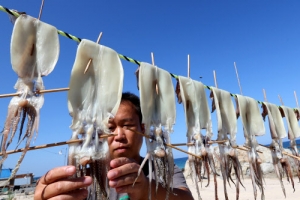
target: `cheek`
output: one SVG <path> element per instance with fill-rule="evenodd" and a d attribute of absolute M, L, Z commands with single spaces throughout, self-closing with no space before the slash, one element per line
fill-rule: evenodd
<path fill-rule="evenodd" d="M 111 145 L 113 141 L 113 137 L 108 137 L 107 139 L 108 145 Z"/>

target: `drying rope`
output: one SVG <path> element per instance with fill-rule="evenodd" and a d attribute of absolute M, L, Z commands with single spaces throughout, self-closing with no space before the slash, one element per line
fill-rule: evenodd
<path fill-rule="evenodd" d="M 77 42 L 81 42 L 82 39 L 72 35 L 66 32 L 59 30 L 57 30 L 58 34 L 73 40 Z M 0 5 L 0 10 L 16 17 L 19 17 L 20 15 L 19 13 L 13 10 L 7 8 Z M 139 65 L 142 63 L 136 60 L 121 54 L 118 54 L 120 58 L 132 63 Z M 178 79 L 178 76 L 169 72 L 170 74 L 173 78 Z M 231 96 L 235 98 L 237 97 L 237 95 L 232 93 L 230 93 Z M 211 87 L 206 85 L 204 85 L 207 89 L 211 90 Z M 263 104 L 263 102 L 258 100 L 257 99 L 258 104 Z M 299 109 L 298 108 L 294 108 L 295 111 Z M 282 106 L 278 106 L 279 108 Z"/>

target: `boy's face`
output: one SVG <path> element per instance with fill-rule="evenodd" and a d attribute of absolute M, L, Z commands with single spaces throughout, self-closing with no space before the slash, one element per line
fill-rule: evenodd
<path fill-rule="evenodd" d="M 143 131 L 141 125 L 139 121 L 139 117 L 136 112 L 132 103 L 128 101 L 122 101 L 120 106 L 114 118 L 109 120 L 108 126 L 112 133 L 117 134 L 117 136 L 111 137 L 108 138 L 109 152 L 112 159 L 120 157 L 125 157 L 133 159 L 139 162 L 140 160 L 140 156 L 139 152 L 142 145 L 143 139 L 141 135 L 136 134 L 128 129 L 132 129 L 141 132 Z"/>

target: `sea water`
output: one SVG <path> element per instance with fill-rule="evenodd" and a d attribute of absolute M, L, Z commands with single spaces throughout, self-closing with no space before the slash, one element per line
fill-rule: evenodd
<path fill-rule="evenodd" d="M 186 162 L 188 158 L 189 157 L 183 157 L 181 158 L 174 158 L 174 161 L 177 166 L 181 169 L 184 169 Z"/>
<path fill-rule="evenodd" d="M 290 148 L 290 141 L 284 141 L 283 144 L 283 148 L 291 149 Z M 298 140 L 300 139 L 296 140 L 296 144 L 298 149 L 298 152 L 300 152 L 300 140 Z"/>

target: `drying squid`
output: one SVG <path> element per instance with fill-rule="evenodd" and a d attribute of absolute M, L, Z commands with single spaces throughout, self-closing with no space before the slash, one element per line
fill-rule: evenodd
<path fill-rule="evenodd" d="M 73 119 L 70 127 L 72 130 L 72 135 L 71 139 L 77 139 L 81 137 L 84 141 L 81 143 L 71 144 L 69 147 L 69 164 L 77 166 L 77 176 L 85 174 L 87 165 L 89 165 L 94 182 L 89 188 L 89 195 L 88 199 L 109 199 L 109 193 L 108 182 L 106 176 L 109 166 L 109 160 L 107 139 L 98 139 L 103 134 L 109 134 L 108 120 L 114 117 L 120 104 L 123 84 L 123 70 L 121 62 L 117 53 L 113 50 L 109 48 L 91 41 L 83 39 L 78 46 L 76 57 L 71 74 L 68 96 L 68 109 Z M 89 69 L 84 75 L 84 71 L 90 59 L 92 59 Z"/>
<path fill-rule="evenodd" d="M 261 199 L 264 200 L 263 176 L 262 171 L 260 166 L 261 160 L 258 155 L 256 151 L 258 144 L 255 136 L 261 136 L 265 134 L 265 129 L 263 120 L 259 110 L 259 108 L 256 100 L 252 98 L 240 95 L 236 95 L 236 102 L 237 116 L 241 116 L 241 121 L 242 119 L 245 141 L 245 145 L 250 148 L 248 155 L 249 164 L 250 170 L 250 174 L 252 182 L 255 200 L 257 196 L 257 192 L 256 185 L 260 189 L 261 193 Z"/>
<path fill-rule="evenodd" d="M 284 106 L 280 106 L 281 115 L 286 118 L 287 125 L 288 131 L 288 138 L 290 141 L 290 145 L 292 149 L 293 154 L 297 156 L 299 156 L 299 154 L 296 142 L 296 138 L 299 138 L 300 136 L 300 129 L 298 123 L 297 118 L 295 114 L 293 109 L 289 107 Z M 300 181 L 300 163 L 299 161 L 295 159 L 295 161 L 298 165 L 298 172 L 297 174 Z M 291 176 L 291 180 L 293 183 L 293 180 Z M 287 160 L 286 158 L 285 160 Z"/>
<path fill-rule="evenodd" d="M 15 87 L 19 95 L 12 98 L 8 107 L 8 112 L 3 132 L 1 149 L 3 154 L 0 164 L 1 166 L 7 157 L 6 151 L 13 140 L 19 124 L 20 124 L 20 132 L 18 138 L 18 142 L 17 146 L 26 139 L 25 147 L 19 159 L 15 168 L 11 173 L 11 177 L 15 176 L 28 149 L 34 133 L 38 133 L 40 110 L 44 102 L 44 96 L 38 92 L 44 89 L 42 77 L 51 73 L 55 66 L 59 55 L 59 42 L 56 28 L 39 20 L 27 15 L 20 15 L 15 22 L 11 40 L 10 55 L 11 53 L 11 62 L 13 70 L 17 73 L 18 77 Z M 26 126 L 25 135 L 22 134 L 24 126 Z M 24 124 L 27 118 L 27 125 Z"/>
<path fill-rule="evenodd" d="M 234 184 L 231 174 L 232 167 L 236 177 L 235 187 L 236 185 L 236 199 L 239 199 L 239 185 L 243 185 L 241 181 L 242 175 L 242 168 L 237 156 L 237 151 L 232 147 L 236 147 L 237 121 L 235 111 L 231 97 L 230 93 L 224 90 L 219 89 L 214 87 L 210 87 L 211 91 L 210 97 L 212 98 L 212 113 L 215 109 L 217 111 L 216 116 L 217 114 L 218 128 L 218 135 L 217 140 L 221 140 L 226 141 L 222 144 L 219 144 L 220 158 L 219 156 L 221 172 L 223 177 L 223 183 L 224 189 L 225 199 L 228 200 L 228 196 L 226 186 L 226 180 L 230 186 L 230 179 Z M 228 134 L 230 137 L 229 139 Z"/>
<path fill-rule="evenodd" d="M 203 164 L 204 172 L 207 172 L 208 182 L 207 187 L 210 181 L 210 172 L 209 165 L 213 171 L 215 183 L 216 185 L 216 175 L 217 175 L 213 158 L 212 147 L 207 143 L 210 141 L 213 134 L 212 131 L 211 117 L 208 105 L 204 86 L 201 82 L 195 81 L 189 78 L 178 76 L 176 88 L 177 97 L 179 103 L 183 103 L 185 114 L 186 123 L 187 129 L 187 142 L 195 144 L 192 146 L 188 146 L 188 151 L 192 153 L 201 157 L 202 159 L 197 158 L 189 155 L 188 161 L 190 166 L 193 179 L 192 179 L 196 185 L 197 195 L 198 193 L 198 199 L 201 199 L 198 182 L 203 180 L 201 172 Z M 201 129 L 206 129 L 206 134 L 205 136 L 201 134 Z M 216 199 L 218 199 L 216 190 Z"/>
<path fill-rule="evenodd" d="M 166 71 L 162 69 L 146 63 L 141 63 L 137 72 L 139 92 L 140 90 L 141 109 L 143 118 L 143 122 L 145 126 L 145 134 L 151 138 L 146 138 L 147 154 L 144 160 L 150 159 L 154 163 L 154 171 L 156 183 L 156 192 L 158 188 L 158 182 L 168 190 L 166 199 L 168 199 L 169 190 L 172 189 L 172 180 L 174 172 L 174 162 L 171 148 L 166 146 L 165 143 L 170 144 L 170 135 L 173 131 L 173 126 L 175 123 L 176 114 L 174 90 L 170 74 Z M 148 162 L 149 164 L 149 181 L 151 182 L 152 162 Z M 150 192 L 149 194 L 149 199 L 151 199 Z M 143 163 L 140 169 L 141 170 Z M 149 184 L 150 188 L 151 184 Z"/>
<path fill-rule="evenodd" d="M 283 177 L 283 167 L 287 167 L 291 165 L 289 165 L 283 164 L 285 159 L 284 160 L 282 152 L 283 150 L 282 139 L 286 137 L 287 135 L 281 115 L 277 105 L 265 102 L 262 103 L 263 112 L 262 114 L 264 121 L 267 114 L 268 115 L 268 119 L 271 136 L 272 141 L 270 145 L 272 158 L 275 172 L 279 180 L 285 197 L 286 197 L 286 194 L 282 179 Z M 285 169 L 286 172 L 290 170 L 291 169 Z"/>

